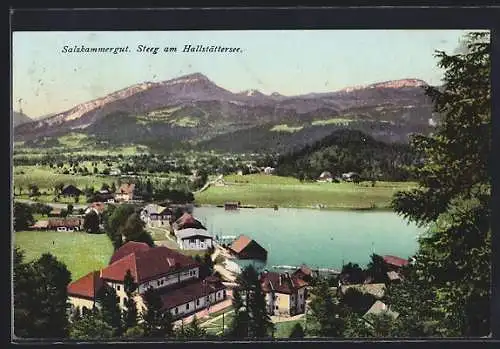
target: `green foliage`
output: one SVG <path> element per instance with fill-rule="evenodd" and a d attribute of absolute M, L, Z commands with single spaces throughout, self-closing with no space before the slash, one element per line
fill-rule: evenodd
<path fill-rule="evenodd" d="M 178 335 L 179 338 L 184 339 L 201 339 L 206 338 L 207 334 L 206 329 L 200 327 L 199 321 L 197 317 L 195 315 L 190 323 L 186 326 L 182 326 L 182 327 L 179 334 Z"/>
<path fill-rule="evenodd" d="M 420 246 L 413 269 L 404 282 L 391 291 L 395 294 L 413 294 L 417 289 L 426 290 L 430 304 L 421 305 L 418 296 L 400 301 L 394 300 L 396 310 L 402 313 L 411 308 L 406 316 L 413 323 L 406 322 L 408 332 L 430 331 L 440 336 L 482 336 L 490 334 L 490 277 L 491 233 L 490 222 L 491 212 L 490 203 L 491 179 L 490 175 L 491 139 L 490 52 L 489 33 L 470 33 L 465 40 L 467 48 L 464 53 L 449 55 L 444 52 L 436 52 L 440 67 L 445 70 L 444 90 L 429 88 L 426 92 L 434 99 L 435 111 L 443 115 L 442 122 L 432 137 L 419 136 L 413 139 L 412 146 L 425 155 L 425 162 L 413 169 L 421 187 L 410 192 L 401 192 L 394 199 L 393 206 L 396 211 L 408 219 L 423 225 L 433 222 L 428 234 L 420 239 Z"/>
<path fill-rule="evenodd" d="M 114 289 L 108 286 L 103 286 L 97 295 L 97 301 L 100 305 L 101 308 L 102 320 L 107 324 L 113 329 L 113 336 L 117 336 L 121 335 L 122 331 L 121 312 L 119 304 L 119 298 L 116 293 Z"/>
<path fill-rule="evenodd" d="M 70 327 L 69 337 L 72 339 L 92 341 L 93 340 L 102 340 L 111 339 L 113 336 L 113 329 L 103 318 L 101 313 L 89 312 L 81 317 L 81 319 L 73 322 Z"/>
<path fill-rule="evenodd" d="M 389 271 L 387 266 L 383 259 L 383 257 L 376 254 L 371 254 L 371 261 L 368 263 L 366 271 L 367 276 L 371 278 L 371 283 L 388 283 L 389 279 L 386 273 Z"/>
<path fill-rule="evenodd" d="M 290 334 L 289 338 L 303 338 L 305 335 L 304 329 L 300 323 L 296 323 L 293 328 Z"/>
<path fill-rule="evenodd" d="M 130 329 L 136 327 L 138 323 L 139 314 L 138 313 L 137 305 L 133 297 L 137 287 L 137 286 L 129 269 L 124 278 L 124 288 L 126 295 L 124 303 L 124 308 L 122 317 L 123 319 L 123 325 L 124 329 Z"/>
<path fill-rule="evenodd" d="M 65 338 L 68 333 L 68 319 L 67 314 L 68 308 L 66 288 L 72 277 L 65 265 L 49 254 L 43 254 L 36 262 L 28 263 L 23 262 L 23 253 L 16 248 L 14 258 L 14 332 L 16 336 L 23 338 L 49 338 L 58 339 Z"/>
<path fill-rule="evenodd" d="M 145 337 L 161 338 L 168 337 L 172 337 L 174 333 L 171 312 L 162 310 L 162 302 L 160 296 L 152 289 L 148 289 L 143 296 L 146 309 L 141 315 L 143 321 L 142 325 Z"/>
<path fill-rule="evenodd" d="M 32 208 L 27 204 L 16 202 L 14 204 L 14 212 L 13 216 L 14 220 L 14 231 L 26 230 L 27 228 L 35 223 L 33 216 Z"/>
<path fill-rule="evenodd" d="M 405 167 L 413 163 L 416 157 L 407 146 L 399 144 L 389 144 L 377 141 L 370 136 L 359 131 L 351 130 L 339 130 L 311 145 L 307 145 L 299 150 L 282 156 L 278 161 L 277 174 L 299 178 L 317 179 L 323 171 L 330 171 L 335 175 L 339 176 L 343 173 L 354 171 L 360 173 L 363 178 L 387 180 L 410 180 L 410 174 Z"/>
<path fill-rule="evenodd" d="M 88 232 L 91 233 L 98 233 L 100 229 L 99 228 L 99 217 L 97 213 L 95 211 L 91 210 L 90 212 L 85 215 L 84 220 L 83 228 Z"/>
<path fill-rule="evenodd" d="M 262 290 L 258 274 L 253 266 L 249 264 L 236 279 L 241 289 L 233 290 L 233 304 L 235 315 L 228 335 L 233 338 L 267 338 L 273 330 L 274 326 L 267 312 L 267 308 L 266 304 L 265 295 Z"/>
<path fill-rule="evenodd" d="M 337 300 L 331 292 L 329 288 L 328 283 L 324 280 L 320 280 L 313 288 L 311 292 L 312 294 L 310 305 L 310 311 L 308 314 L 308 321 L 310 318 L 312 325 L 311 333 L 321 337 L 339 337 L 342 335 L 344 328 L 344 318 L 345 312 L 339 304 Z"/>

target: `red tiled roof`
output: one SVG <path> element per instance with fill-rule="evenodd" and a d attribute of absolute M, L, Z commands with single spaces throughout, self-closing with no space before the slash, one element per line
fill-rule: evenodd
<path fill-rule="evenodd" d="M 118 260 L 132 253 L 136 252 L 145 251 L 150 249 L 149 245 L 143 242 L 130 241 L 123 245 L 117 250 L 113 254 L 110 259 L 109 264 L 112 264 Z"/>
<path fill-rule="evenodd" d="M 109 265 L 128 255 L 132 253 L 143 251 L 150 249 L 149 245 L 145 243 L 141 242 L 130 241 L 121 246 L 120 248 L 116 250 L 110 260 Z"/>
<path fill-rule="evenodd" d="M 203 225 L 190 214 L 188 213 L 184 213 L 180 218 L 176 220 L 175 224 L 177 225 L 178 229 L 179 230 L 187 228 L 206 229 Z"/>
<path fill-rule="evenodd" d="M 42 220 L 38 221 L 30 227 L 33 228 L 48 228 L 49 224 L 50 223 L 46 220 Z"/>
<path fill-rule="evenodd" d="M 88 207 L 88 208 L 92 208 L 96 210 L 97 212 L 102 213 L 105 211 L 106 207 L 106 205 L 102 202 L 92 202 Z"/>
<path fill-rule="evenodd" d="M 213 280 L 204 284 L 202 280 L 197 281 L 186 285 L 180 288 L 174 290 L 170 290 L 161 295 L 163 305 L 163 309 L 170 309 L 176 306 L 184 304 L 188 302 L 192 301 L 209 294 L 226 288 L 219 279 L 217 281 Z"/>
<path fill-rule="evenodd" d="M 294 292 L 300 288 L 308 285 L 308 283 L 301 279 L 293 275 L 282 274 L 275 272 L 266 272 L 261 277 L 261 282 L 263 291 L 266 292 L 277 291 L 275 292 L 290 294 Z"/>
<path fill-rule="evenodd" d="M 135 188 L 135 184 L 133 183 L 129 184 L 122 184 L 118 190 L 118 193 L 125 194 L 131 194 L 133 193 Z"/>
<path fill-rule="evenodd" d="M 248 237 L 244 235 L 241 235 L 231 244 L 230 249 L 237 253 L 239 253 L 246 247 L 250 244 L 252 240 Z"/>
<path fill-rule="evenodd" d="M 99 271 L 93 271 L 84 276 L 77 280 L 69 284 L 67 288 L 68 295 L 73 296 L 82 297 L 90 299 L 94 299 L 97 293 L 103 284 Z"/>
<path fill-rule="evenodd" d="M 119 281 L 123 281 L 126 272 L 130 269 L 132 275 L 136 283 L 141 283 L 172 272 L 178 268 L 185 269 L 185 268 L 198 266 L 195 260 L 176 251 L 163 246 L 159 246 L 142 251 L 133 252 L 118 260 L 101 270 L 101 277 L 104 279 Z"/>
<path fill-rule="evenodd" d="M 388 264 L 398 267 L 401 267 L 406 265 L 410 262 L 407 260 L 396 256 L 386 255 L 387 256 L 383 256 L 384 261 L 387 265 Z"/>
<path fill-rule="evenodd" d="M 49 218 L 48 221 L 48 228 L 65 227 L 79 227 L 83 224 L 83 220 L 79 218 Z"/>

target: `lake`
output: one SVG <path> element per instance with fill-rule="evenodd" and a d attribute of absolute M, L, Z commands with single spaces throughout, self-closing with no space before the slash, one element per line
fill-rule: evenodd
<path fill-rule="evenodd" d="M 417 237 L 424 229 L 408 223 L 401 217 L 392 212 L 376 211 L 327 211 L 308 209 L 298 209 L 280 208 L 276 211 L 268 208 L 242 209 L 235 211 L 226 211 L 222 208 L 212 207 L 196 207 L 193 214 L 215 235 L 221 236 L 245 234 L 268 250 L 267 266 L 280 265 L 289 265 L 296 266 L 304 263 L 314 268 L 329 268 L 340 269 L 344 263 L 351 262 L 364 266 L 369 262 L 371 254 L 392 255 L 408 258 L 416 252 L 418 246 Z"/>

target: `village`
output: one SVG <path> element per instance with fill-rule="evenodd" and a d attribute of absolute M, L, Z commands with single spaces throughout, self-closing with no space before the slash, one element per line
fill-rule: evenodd
<path fill-rule="evenodd" d="M 126 297 L 124 279 L 129 270 L 137 286 L 133 297 L 141 312 L 145 309 L 143 294 L 152 288 L 161 295 L 162 309 L 171 313 L 177 327 L 188 325 L 196 317 L 204 327 L 218 334 L 224 333 L 234 312 L 232 302 L 233 290 L 238 289 L 238 277 L 247 266 L 251 265 L 258 270 L 259 278 L 266 301 L 266 309 L 274 323 L 291 322 L 305 324 L 311 289 L 318 278 L 329 278 L 331 291 L 339 297 L 344 297 L 350 288 L 373 298 L 365 314 L 366 324 L 370 327 L 369 314 L 387 313 L 395 319 L 399 314 L 382 301 L 387 284 L 401 282 L 400 270 L 410 261 L 394 256 L 383 256 L 386 272 L 386 283 L 367 277 L 363 279 L 353 275 L 357 271 L 326 269 L 314 269 L 305 264 L 297 266 L 266 266 L 268 251 L 250 236 L 218 236 L 208 230 L 193 214 L 193 205 L 161 205 L 157 203 L 145 203 L 135 195 L 134 184 L 124 183 L 114 193 L 109 190 L 100 190 L 94 198 L 98 200 L 70 213 L 65 209 L 53 209 L 47 213 L 47 219 L 39 219 L 28 229 L 33 230 L 55 230 L 65 235 L 90 228 L 84 222 L 90 216 L 98 216 L 99 230 L 103 230 L 102 217 L 109 205 L 134 205 L 146 229 L 164 234 L 165 238 L 151 246 L 143 242 L 128 241 L 114 251 L 108 265 L 98 270 L 89 270 L 87 274 L 69 284 L 67 288 L 71 311 L 85 313 L 98 306 L 97 295 L 104 286 L 113 288 L 119 298 L 120 307 L 124 308 Z M 208 253 L 212 262 L 212 269 L 207 273 L 202 270 L 203 266 L 193 256 L 192 252 Z M 83 191 L 72 185 L 68 185 L 61 190 L 60 196 L 71 198 L 83 195 Z M 243 209 L 240 201 L 224 203 L 224 210 L 231 211 Z M 331 173 L 323 173 L 318 181 L 330 181 L 335 180 Z M 346 174 L 343 180 L 351 180 L 352 174 Z M 219 321 L 225 316 L 229 319 L 224 324 Z"/>

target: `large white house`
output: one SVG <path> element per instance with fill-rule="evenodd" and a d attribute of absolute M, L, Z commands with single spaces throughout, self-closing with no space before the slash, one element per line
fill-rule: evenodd
<path fill-rule="evenodd" d="M 150 247 L 144 243 L 128 242 L 115 252 L 108 266 L 98 271 L 94 271 L 69 284 L 67 289 L 70 302 L 73 308 L 79 307 L 82 311 L 97 306 L 96 298 L 101 287 L 110 287 L 114 289 L 119 299 L 120 308 L 124 306 L 126 295 L 124 288 L 124 279 L 128 269 L 131 273 L 133 278 L 138 287 L 134 294 L 134 298 L 141 313 L 145 310 L 143 295 L 149 289 L 155 290 L 160 296 L 165 311 L 170 311 L 175 320 L 191 314 L 226 299 L 226 288 L 218 277 L 208 277 L 200 280 L 199 266 L 194 259 L 166 247 Z"/>
<path fill-rule="evenodd" d="M 187 229 L 176 230 L 175 233 L 177 240 L 178 245 L 183 249 L 200 250 L 204 250 L 213 247 L 213 235 L 204 229 L 190 228 L 185 228 Z"/>
<path fill-rule="evenodd" d="M 172 215 L 172 211 L 168 208 L 155 204 L 147 204 L 141 211 L 140 215 L 141 219 L 145 222 L 147 227 L 169 227 L 170 219 Z"/>

